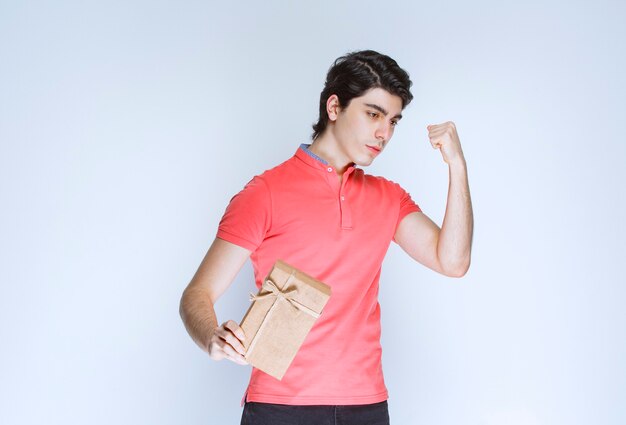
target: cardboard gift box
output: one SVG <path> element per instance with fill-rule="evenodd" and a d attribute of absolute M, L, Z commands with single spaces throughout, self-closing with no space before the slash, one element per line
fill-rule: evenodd
<path fill-rule="evenodd" d="M 250 294 L 251 305 L 240 324 L 246 336 L 244 343 L 246 351 L 245 358 L 250 364 L 277 379 L 281 380 L 316 320 L 321 314 L 331 294 L 331 288 L 325 284 L 280 260 L 277 260 L 257 295 Z"/>

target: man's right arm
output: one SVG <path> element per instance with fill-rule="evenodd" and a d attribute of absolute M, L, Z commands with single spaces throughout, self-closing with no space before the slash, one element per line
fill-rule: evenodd
<path fill-rule="evenodd" d="M 247 364 L 243 356 L 245 352 L 242 342 L 246 336 L 235 321 L 230 320 L 219 326 L 215 315 L 214 304 L 230 285 L 251 253 L 251 251 L 216 237 L 191 281 L 183 293 L 180 303 L 180 315 L 188 332 L 192 338 L 212 359 L 219 360 L 225 358 L 240 364 Z"/>

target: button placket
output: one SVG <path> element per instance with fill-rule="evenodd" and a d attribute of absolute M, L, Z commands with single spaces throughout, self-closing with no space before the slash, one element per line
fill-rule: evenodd
<path fill-rule="evenodd" d="M 348 185 L 351 173 L 344 174 L 342 183 L 340 187 L 339 196 L 340 201 L 339 204 L 341 212 L 341 225 L 343 229 L 352 229 L 352 224 L 351 209 L 349 203 L 346 199 L 345 193 L 347 185 Z"/>

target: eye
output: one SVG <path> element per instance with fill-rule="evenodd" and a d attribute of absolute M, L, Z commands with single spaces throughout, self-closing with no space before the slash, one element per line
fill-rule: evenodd
<path fill-rule="evenodd" d="M 374 118 L 378 117 L 378 113 L 372 112 L 367 112 L 370 117 Z"/>
<path fill-rule="evenodd" d="M 396 120 L 392 120 L 391 123 L 393 127 L 394 125 L 394 127 L 398 125 L 400 123 Z"/>

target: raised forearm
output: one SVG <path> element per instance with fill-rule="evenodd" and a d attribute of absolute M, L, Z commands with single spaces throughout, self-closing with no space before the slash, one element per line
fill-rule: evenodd
<path fill-rule="evenodd" d="M 446 210 L 437 245 L 437 252 L 440 263 L 446 274 L 457 277 L 463 276 L 467 271 L 470 265 L 473 230 L 473 214 L 469 189 L 466 163 L 464 159 L 449 163 L 449 186 Z"/>

